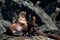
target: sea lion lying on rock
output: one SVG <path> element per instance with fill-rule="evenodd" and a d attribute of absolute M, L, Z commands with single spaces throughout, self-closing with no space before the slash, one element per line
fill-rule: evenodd
<path fill-rule="evenodd" d="M 27 26 L 28 26 L 26 21 L 26 17 L 24 16 L 26 16 L 26 12 L 25 11 L 21 11 L 19 14 L 18 18 L 16 23 L 14 23 L 9 26 L 10 32 L 14 34 L 15 35 L 23 35 L 23 31 L 22 33 L 23 30 L 27 30 Z"/>

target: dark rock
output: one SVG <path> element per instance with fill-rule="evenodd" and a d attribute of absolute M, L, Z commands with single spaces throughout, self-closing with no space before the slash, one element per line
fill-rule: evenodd
<path fill-rule="evenodd" d="M 9 27 L 10 23 L 10 22 L 4 20 L 0 20 L 0 34 L 1 34 L 5 32 L 6 32 L 6 27 Z"/>

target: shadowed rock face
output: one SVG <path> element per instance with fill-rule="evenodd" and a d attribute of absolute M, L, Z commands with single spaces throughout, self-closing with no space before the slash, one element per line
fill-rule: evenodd
<path fill-rule="evenodd" d="M 60 11 L 56 18 L 56 21 L 60 21 Z"/>
<path fill-rule="evenodd" d="M 17 3 L 14 2 L 10 0 L 11 1 L 6 0 L 6 1 L 3 8 L 2 9 L 2 15 L 4 18 L 4 20 L 8 20 L 12 23 L 13 22 L 13 18 L 18 9 L 20 9 L 20 8 Z M 16 13 L 16 15 L 17 15 L 17 14 Z"/>
<path fill-rule="evenodd" d="M 50 15 L 51 15 L 51 13 L 55 12 L 57 1 L 58 0 L 42 0 L 40 4 L 38 5 L 44 9 L 44 11 Z"/>

